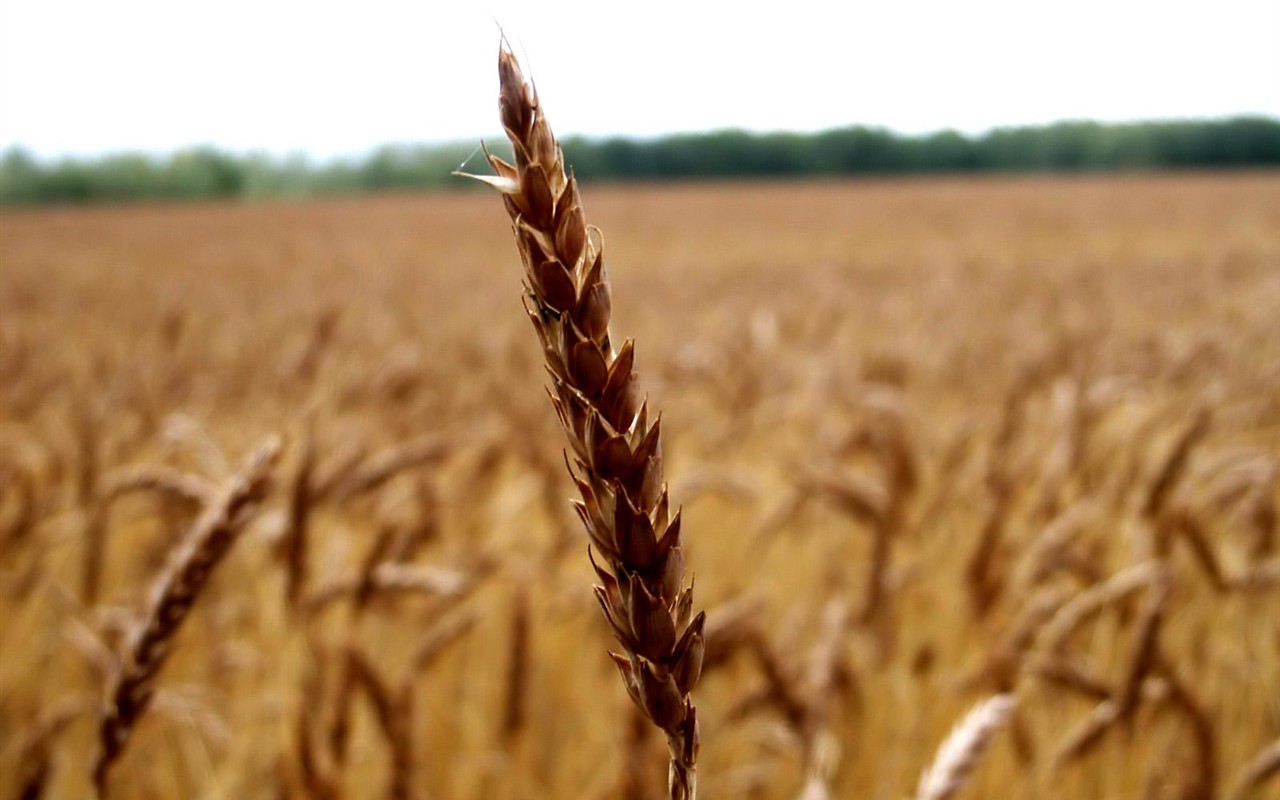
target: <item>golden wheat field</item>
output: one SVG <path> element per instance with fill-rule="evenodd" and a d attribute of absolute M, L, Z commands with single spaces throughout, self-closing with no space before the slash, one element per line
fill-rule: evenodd
<path fill-rule="evenodd" d="M 1258 798 L 1280 795 L 1280 661 L 1280 174 L 968 178 L 806 183 L 582 187 L 582 206 L 606 247 L 615 349 L 634 337 L 636 374 L 662 427 L 671 509 L 681 506 L 684 569 L 707 616 L 696 688 L 699 795 L 709 798 Z M 268 203 L 0 211 L 0 790 L 5 798 L 84 798 L 177 798 L 667 798 L 667 739 L 630 700 L 608 651 L 620 649 L 590 587 L 610 578 L 594 572 L 566 461 L 574 459 L 545 388 L 552 382 L 520 296 L 524 270 L 499 196 L 465 192 Z M 921 774 L 968 710 L 998 695 L 947 782 L 921 786 Z"/>

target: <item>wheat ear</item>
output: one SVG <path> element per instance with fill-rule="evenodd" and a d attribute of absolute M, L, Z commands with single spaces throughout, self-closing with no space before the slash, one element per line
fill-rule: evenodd
<path fill-rule="evenodd" d="M 186 536 L 174 549 L 167 567 L 151 589 L 144 615 L 125 640 L 122 663 L 109 681 L 99 727 L 100 750 L 93 766 L 92 777 L 100 798 L 106 795 L 108 772 L 121 755 L 135 724 L 147 708 L 154 692 L 153 681 L 168 657 L 174 638 L 211 574 L 245 526 L 249 517 L 266 496 L 271 486 L 270 470 L 280 455 L 280 442 L 274 438 L 254 453 L 242 471 L 211 500 Z"/>
<path fill-rule="evenodd" d="M 667 490 L 663 478 L 659 419 L 652 420 L 638 386 L 631 340 L 615 351 L 610 334 L 611 296 L 598 235 L 590 236 L 575 179 L 565 172 L 562 152 L 546 120 L 533 86 L 526 80 L 513 54 L 503 47 L 499 59 L 501 121 L 515 151 L 514 166 L 490 154 L 489 160 L 497 175 L 482 179 L 502 193 L 525 269 L 525 307 L 541 342 L 552 384 L 551 397 L 574 454 L 569 470 L 582 496 L 574 505 L 604 566 L 592 560 L 601 584 L 594 590 L 624 654 L 612 654 L 632 701 L 666 734 L 670 755 L 669 790 L 672 800 L 692 800 L 696 795 L 697 718 L 690 693 L 702 673 L 704 613 L 693 616 L 692 586 L 684 588 L 684 561 L 679 513 L 670 514 Z"/>
<path fill-rule="evenodd" d="M 947 737 L 939 748 L 932 764 L 922 776 L 914 800 L 945 800 L 952 797 L 962 788 L 996 732 L 1006 724 L 1016 704 L 1016 697 L 1010 694 L 1000 694 L 989 698 L 972 709 Z"/>

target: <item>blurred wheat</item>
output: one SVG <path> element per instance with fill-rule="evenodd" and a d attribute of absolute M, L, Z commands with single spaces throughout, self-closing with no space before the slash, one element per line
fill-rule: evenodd
<path fill-rule="evenodd" d="M 1275 549 L 1280 467 L 1280 211 L 1275 174 L 976 179 L 578 188 L 561 162 L 534 95 L 507 63 L 504 118 L 524 153 L 496 163 L 520 240 L 539 352 L 520 316 L 508 235 L 490 197 L 460 193 L 309 203 L 0 211 L 0 797 L 93 797 L 95 784 L 115 798 L 663 798 L 673 730 L 677 790 L 692 795 L 692 639 L 700 638 L 698 782 L 705 797 L 782 798 L 1024 797 L 1263 798 L 1275 793 L 1280 712 L 1280 556 Z M 611 337 L 614 326 L 643 342 L 650 412 L 632 387 L 634 348 Z M 228 460 L 280 434 L 279 459 Z M 605 282 L 602 237 L 579 214 L 583 196 L 617 266 Z M 684 558 L 697 567 L 698 618 L 681 576 Z M 680 535 L 659 478 L 685 503 Z M 620 540 L 619 505 L 647 538 Z M 577 488 L 590 535 L 583 537 L 567 499 Z M 563 431 L 534 387 L 550 380 Z M 619 692 L 610 646 L 637 701 Z M 600 625 L 594 578 L 613 626 Z"/>

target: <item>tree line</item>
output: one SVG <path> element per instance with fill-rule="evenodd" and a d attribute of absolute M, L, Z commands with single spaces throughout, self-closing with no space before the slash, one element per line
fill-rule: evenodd
<path fill-rule="evenodd" d="M 879 128 L 849 127 L 814 133 L 757 133 L 729 130 L 647 139 L 571 137 L 563 141 L 567 158 L 581 181 L 677 180 L 948 173 L 1055 171 L 1059 172 L 1263 167 L 1280 165 L 1280 120 L 1260 116 L 1226 119 L 1126 123 L 1064 122 L 1038 127 L 1001 128 L 974 137 L 951 131 L 909 137 Z M 0 204 L 24 204 L 222 197 L 285 197 L 458 186 L 462 183 L 450 174 L 473 152 L 473 145 L 386 145 L 362 158 L 319 163 L 300 156 L 277 158 L 260 154 L 238 155 L 203 146 L 162 157 L 128 154 L 43 161 L 16 147 L 0 157 Z"/>

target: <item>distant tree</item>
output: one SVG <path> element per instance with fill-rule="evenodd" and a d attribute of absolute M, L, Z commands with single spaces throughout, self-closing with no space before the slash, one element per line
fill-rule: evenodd
<path fill-rule="evenodd" d="M 950 130 L 912 138 L 876 128 L 846 127 L 813 134 L 755 133 L 730 129 L 698 134 L 678 134 L 650 140 L 569 138 L 565 142 L 566 156 L 579 180 L 650 180 L 993 171 L 1219 168 L 1280 165 L 1280 120 L 1262 117 L 1241 117 L 1227 120 L 1146 122 L 1118 124 L 1072 121 L 1039 127 L 1001 128 L 974 138 Z M 299 155 L 276 160 L 263 155 L 234 156 L 209 147 L 189 149 L 159 160 L 136 154 L 116 154 L 92 160 L 68 159 L 47 163 L 16 147 L 0 156 L 0 203 L 90 202 L 134 199 L 298 195 L 461 186 L 448 177 L 474 151 L 473 145 L 422 146 L 397 144 L 378 148 L 364 158 L 316 165 Z"/>
<path fill-rule="evenodd" d="M 8 149 L 0 159 L 0 203 L 18 202 L 34 194 L 41 176 L 40 168 L 29 152 L 22 148 L 15 146 Z"/>

